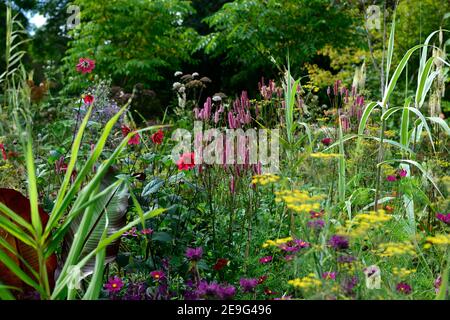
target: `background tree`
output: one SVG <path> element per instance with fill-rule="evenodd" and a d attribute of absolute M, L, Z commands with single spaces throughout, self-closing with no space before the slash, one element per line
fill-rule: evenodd
<path fill-rule="evenodd" d="M 94 58 L 97 62 L 96 73 L 104 77 L 110 76 L 114 84 L 130 89 L 134 85 L 140 82 L 153 89 L 175 69 L 179 67 L 183 61 L 189 61 L 192 48 L 196 41 L 197 33 L 191 28 L 185 27 L 185 17 L 194 12 L 188 1 L 174 0 L 137 0 L 132 2 L 125 0 L 102 1 L 84 0 L 78 0 L 73 3 L 81 7 L 81 25 L 71 33 L 73 40 L 69 42 L 69 47 L 65 61 L 66 70 L 72 77 L 67 89 L 76 89 L 80 84 L 75 73 L 74 66 L 80 57 Z"/>
<path fill-rule="evenodd" d="M 244 83 L 250 79 L 252 74 L 257 75 L 256 81 L 262 74 L 272 75 L 276 70 L 271 60 L 271 56 L 281 65 L 285 64 L 288 51 L 290 56 L 291 65 L 294 70 L 299 68 L 314 57 L 317 51 L 327 44 L 334 44 L 338 46 L 347 46 L 353 43 L 352 37 L 353 31 L 353 18 L 346 10 L 348 5 L 334 3 L 327 0 L 268 0 L 237 0 L 226 4 L 216 13 L 206 20 L 215 31 L 207 36 L 202 44 L 206 52 L 213 55 L 224 54 L 228 62 L 237 62 L 241 69 L 234 74 L 230 75 L 230 81 Z"/>

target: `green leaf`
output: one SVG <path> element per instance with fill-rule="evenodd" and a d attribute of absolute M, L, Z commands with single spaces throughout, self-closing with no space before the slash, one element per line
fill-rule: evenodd
<path fill-rule="evenodd" d="M 142 192 L 142 197 L 145 197 L 157 192 L 164 184 L 165 182 L 164 180 L 158 177 L 155 177 L 154 179 L 147 184 L 144 188 Z"/>
<path fill-rule="evenodd" d="M 363 135 L 369 118 L 374 109 L 378 106 L 380 106 L 380 104 L 376 102 L 369 102 L 364 109 L 359 125 L 358 132 L 359 135 Z"/>

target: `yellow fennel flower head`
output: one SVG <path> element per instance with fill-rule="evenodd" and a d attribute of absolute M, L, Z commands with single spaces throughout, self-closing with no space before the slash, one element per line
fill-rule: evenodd
<path fill-rule="evenodd" d="M 429 248 L 433 245 L 443 246 L 447 246 L 450 245 L 450 234 L 437 234 L 439 235 L 431 236 L 427 237 L 426 239 L 427 243 L 424 246 L 424 248 L 428 249 Z"/>
<path fill-rule="evenodd" d="M 401 277 L 399 278 L 404 278 L 414 273 L 416 273 L 417 270 L 416 269 L 412 269 L 400 268 L 394 267 L 392 271 L 392 273 L 396 276 Z"/>
<path fill-rule="evenodd" d="M 320 205 L 319 201 L 323 200 L 325 196 L 319 195 L 314 195 L 310 196 L 307 192 L 296 190 L 292 191 L 288 190 L 283 191 L 275 192 L 276 197 L 275 202 L 285 202 L 287 207 L 292 210 L 299 213 L 304 212 L 308 212 L 318 210 L 320 209 Z"/>
<path fill-rule="evenodd" d="M 288 284 L 296 288 L 305 290 L 317 287 L 322 285 L 322 283 L 314 274 L 310 274 L 302 278 L 298 278 L 291 280 L 288 281 Z"/>
<path fill-rule="evenodd" d="M 377 229 L 381 227 L 388 221 L 392 219 L 392 216 L 386 214 L 384 210 L 380 210 L 377 212 L 373 211 L 366 213 L 362 213 L 358 214 L 351 220 L 347 220 L 344 226 L 339 228 L 340 235 L 347 235 L 354 238 L 365 237 L 369 231 Z"/>
<path fill-rule="evenodd" d="M 412 244 L 408 242 L 391 242 L 387 243 L 383 243 L 379 245 L 378 255 L 381 257 L 390 257 L 408 255 L 415 256 L 416 254 L 415 250 Z"/>
<path fill-rule="evenodd" d="M 291 237 L 284 237 L 286 238 L 281 238 L 274 240 L 267 240 L 267 241 L 263 243 L 262 247 L 264 248 L 276 246 L 277 247 L 281 245 L 289 242 L 293 240 L 293 238 Z"/>
<path fill-rule="evenodd" d="M 332 153 L 328 153 L 319 152 L 315 153 L 311 153 L 309 157 L 322 159 L 326 160 L 331 159 L 335 159 L 340 157 L 340 154 Z"/>
<path fill-rule="evenodd" d="M 253 176 L 252 180 L 252 184 L 266 185 L 270 183 L 274 183 L 278 181 L 280 178 L 279 176 L 272 174 L 268 173 L 268 174 L 257 175 Z"/>

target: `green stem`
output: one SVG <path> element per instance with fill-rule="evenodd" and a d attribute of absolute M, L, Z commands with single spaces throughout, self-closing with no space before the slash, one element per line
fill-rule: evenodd
<path fill-rule="evenodd" d="M 378 204 L 380 188 L 381 180 L 381 167 L 380 163 L 383 162 L 384 156 L 384 141 L 386 125 L 386 121 L 382 119 L 382 126 L 380 134 L 379 151 L 377 161 L 376 183 L 375 199 L 374 206 L 374 210 L 378 212 Z"/>

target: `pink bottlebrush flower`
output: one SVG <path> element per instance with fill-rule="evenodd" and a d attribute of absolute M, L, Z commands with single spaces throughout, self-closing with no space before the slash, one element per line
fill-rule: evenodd
<path fill-rule="evenodd" d="M 265 256 L 267 257 L 263 257 L 259 259 L 259 261 L 261 264 L 265 264 L 270 262 L 274 259 L 273 258 L 272 256 Z"/>
<path fill-rule="evenodd" d="M 81 58 L 80 57 L 79 62 L 76 66 L 76 68 L 77 72 L 81 72 L 82 74 L 91 73 L 95 67 L 95 61 L 87 58 Z"/>
<path fill-rule="evenodd" d="M 109 279 L 105 286 L 104 286 L 106 290 L 110 293 L 114 293 L 119 292 L 124 285 L 123 281 L 118 277 L 115 276 L 115 277 Z"/>

